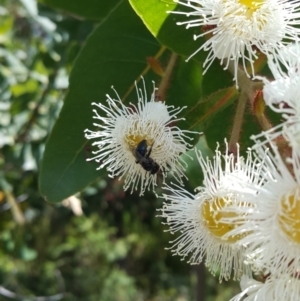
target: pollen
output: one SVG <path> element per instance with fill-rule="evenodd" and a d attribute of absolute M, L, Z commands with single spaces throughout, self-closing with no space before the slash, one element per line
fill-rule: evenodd
<path fill-rule="evenodd" d="M 294 194 L 287 197 L 283 197 L 280 203 L 280 212 L 278 216 L 278 221 L 279 225 L 282 230 L 288 237 L 290 239 L 294 242 L 300 244 L 300 198 L 299 193 L 294 193 Z"/>
<path fill-rule="evenodd" d="M 132 134 L 125 136 L 124 139 L 127 144 L 129 147 L 130 148 L 136 148 L 139 143 L 140 142 L 145 139 L 146 140 L 147 140 L 146 137 L 145 137 L 141 135 L 135 135 Z"/>
<path fill-rule="evenodd" d="M 201 207 L 201 216 L 203 219 L 205 226 L 210 233 L 218 239 L 225 241 L 229 243 L 234 243 L 238 241 L 241 237 L 241 235 L 229 236 L 224 240 L 223 236 L 228 233 L 236 227 L 233 223 L 228 223 L 222 222 L 222 219 L 227 218 L 234 218 L 238 216 L 236 212 L 226 210 L 226 207 L 232 205 L 232 201 L 222 198 L 217 198 L 213 201 L 209 200 L 204 201 Z"/>
<path fill-rule="evenodd" d="M 243 5 L 247 7 L 247 9 L 252 10 L 252 12 L 253 12 L 260 8 L 260 6 L 265 2 L 262 0 L 239 0 L 238 2 Z"/>
<path fill-rule="evenodd" d="M 161 128 L 161 124 L 159 124 L 153 121 L 149 121 L 145 122 L 143 121 L 137 120 L 132 123 L 132 124 L 129 129 L 127 134 L 124 136 L 124 140 L 125 144 L 127 144 L 130 150 L 135 149 L 142 140 L 146 140 L 149 145 L 153 145 L 155 141 L 155 148 L 157 148 L 161 143 L 158 144 L 157 134 L 154 133 L 160 133 Z"/>
<path fill-rule="evenodd" d="M 246 18 L 247 19 L 253 21 L 253 14 L 257 12 L 261 7 L 264 3 L 264 0 L 238 0 L 238 3 L 241 4 L 244 9 L 242 12 L 242 13 Z M 260 17 L 259 19 L 256 19 L 256 22 L 259 22 Z M 263 17 L 262 19 L 264 19 Z"/>

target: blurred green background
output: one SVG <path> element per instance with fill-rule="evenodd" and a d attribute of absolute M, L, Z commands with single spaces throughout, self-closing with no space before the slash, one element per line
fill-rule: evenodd
<path fill-rule="evenodd" d="M 228 300 L 239 291 L 238 284 L 232 282 L 219 284 L 217 277 L 213 278 L 203 266 L 191 266 L 165 249 L 174 238 L 161 223 L 157 209 L 162 207 L 163 200 L 155 197 L 153 193 L 147 193 L 144 197 L 124 192 L 118 180 L 104 177 L 81 192 L 57 204 L 50 204 L 43 199 L 38 188 L 38 177 L 45 144 L 62 106 L 68 87 L 68 78 L 76 57 L 90 34 L 109 11 L 95 9 L 82 10 L 77 4 L 85 1 L 42 1 L 38 4 L 33 0 L 0 0 L 0 228 L 0 300 L 20 300 L 117 301 L 138 300 L 165 301 L 169 300 L 222 301 Z M 97 1 L 86 1 L 97 8 Z"/>

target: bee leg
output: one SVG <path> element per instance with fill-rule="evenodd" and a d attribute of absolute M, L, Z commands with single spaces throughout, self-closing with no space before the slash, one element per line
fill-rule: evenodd
<path fill-rule="evenodd" d="M 145 157 L 148 158 L 150 157 L 152 149 L 153 144 L 152 144 L 148 152 Z"/>

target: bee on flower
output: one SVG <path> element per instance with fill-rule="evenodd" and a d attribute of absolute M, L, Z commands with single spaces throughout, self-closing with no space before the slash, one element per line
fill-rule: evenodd
<path fill-rule="evenodd" d="M 185 174 L 185 162 L 179 157 L 191 146 L 187 141 L 188 139 L 193 140 L 186 134 L 193 133 L 185 130 L 181 130 L 175 125 L 180 119 L 176 117 L 185 107 L 179 108 L 175 108 L 155 99 L 155 85 L 149 100 L 148 99 L 144 80 L 144 91 L 136 87 L 138 101 L 136 105 L 130 103 L 128 107 L 124 105 L 116 91 L 117 99 L 114 99 L 107 95 L 107 99 L 108 107 L 99 102 L 91 104 L 97 108 L 93 110 L 94 114 L 94 118 L 98 122 L 93 124 L 100 129 L 96 130 L 85 129 L 85 137 L 88 139 L 95 139 L 92 145 L 97 146 L 99 149 L 93 152 L 95 156 L 87 160 L 94 160 L 100 164 L 98 169 L 106 167 L 109 172 L 111 177 L 125 178 L 124 185 L 125 190 L 131 187 L 131 192 L 140 188 L 140 196 L 144 193 L 147 188 L 154 191 L 157 184 L 157 174 L 161 173 L 164 181 L 168 171 L 172 171 L 175 178 L 180 184 Z"/>
<path fill-rule="evenodd" d="M 207 57 L 204 63 L 205 72 L 215 59 L 218 57 L 226 70 L 232 61 L 234 65 L 234 79 L 237 83 L 237 73 L 240 61 L 245 71 L 250 78 L 249 70 L 254 77 L 254 63 L 260 52 L 269 55 L 278 55 L 278 51 L 290 42 L 298 39 L 300 31 L 297 27 L 300 23 L 300 3 L 296 0 L 186 0 L 175 0 L 173 1 L 191 9 L 191 12 L 173 11 L 172 13 L 188 16 L 189 20 L 178 22 L 177 25 L 186 25 L 187 28 L 194 27 L 202 27 L 205 32 L 194 35 L 194 40 L 207 35 L 207 41 L 202 44 L 188 59 L 192 57 L 201 50 L 209 51 Z"/>
<path fill-rule="evenodd" d="M 199 163 L 204 175 L 203 185 L 197 188 L 195 194 L 190 193 L 184 189 L 177 186 L 173 187 L 166 187 L 169 193 L 163 195 L 166 201 L 162 209 L 162 217 L 164 217 L 171 233 L 179 233 L 178 239 L 173 240 L 171 249 L 173 253 L 182 256 L 183 258 L 188 257 L 188 262 L 192 264 L 198 264 L 206 257 L 205 263 L 214 276 L 219 270 L 220 274 L 220 280 L 224 279 L 228 280 L 232 274 L 234 279 L 238 279 L 243 273 L 250 274 L 250 269 L 244 262 L 244 250 L 243 246 L 238 246 L 237 242 L 248 233 L 245 232 L 234 235 L 225 235 L 232 231 L 236 226 L 245 222 L 247 217 L 243 214 L 237 214 L 236 211 L 229 209 L 233 204 L 238 207 L 249 207 L 243 198 L 243 194 L 252 184 L 261 185 L 261 176 L 263 165 L 252 157 L 252 152 L 249 150 L 246 160 L 240 155 L 238 150 L 236 157 L 232 154 L 228 154 L 228 148 L 224 156 L 217 148 L 213 160 L 203 158 L 200 151 L 196 151 Z M 230 217 L 235 220 L 230 222 L 226 221 Z M 235 178 L 241 178 L 241 182 L 235 181 Z M 257 192 L 251 190 L 253 194 Z"/>

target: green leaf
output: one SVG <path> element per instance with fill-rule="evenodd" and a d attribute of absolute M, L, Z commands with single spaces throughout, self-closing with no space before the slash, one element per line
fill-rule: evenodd
<path fill-rule="evenodd" d="M 203 177 L 203 171 L 200 167 L 200 166 L 196 153 L 194 149 L 193 149 L 187 152 L 188 156 L 184 155 L 181 157 L 186 161 L 187 165 L 186 174 L 188 178 L 188 182 L 187 180 L 185 184 L 185 189 L 186 189 L 192 193 L 196 190 L 194 189 L 202 185 Z M 208 146 L 204 135 L 202 136 L 201 136 L 195 147 L 197 150 L 201 151 L 203 157 L 211 157 L 213 156 L 213 152 L 211 150 Z"/>
<path fill-rule="evenodd" d="M 235 115 L 236 109 L 236 103 L 233 103 L 228 106 L 224 108 L 224 110 L 217 115 L 212 117 L 210 121 L 207 125 L 204 130 L 206 137 L 208 143 L 211 149 L 215 149 L 217 140 L 222 146 L 224 143 L 224 139 L 229 139 L 231 133 L 233 121 Z M 244 155 L 248 148 L 253 146 L 254 142 L 251 138 L 252 135 L 257 135 L 261 132 L 261 128 L 255 116 L 253 115 L 249 106 L 247 106 L 244 115 L 240 138 L 238 142 L 240 146 L 241 153 Z M 271 121 L 275 125 L 280 123 L 281 115 L 276 113 L 272 111 L 267 107 L 265 114 Z"/>
<path fill-rule="evenodd" d="M 215 60 L 211 65 L 203 77 L 202 90 L 203 88 L 203 97 L 207 97 L 211 94 L 221 89 L 232 87 L 234 84 L 232 75 L 230 74 L 228 70 L 224 70 L 222 66 L 220 64 L 219 60 Z"/>
<path fill-rule="evenodd" d="M 229 106 L 236 100 L 237 96 L 237 90 L 233 87 L 222 89 L 212 94 L 203 101 L 200 101 L 196 104 L 188 108 L 187 112 L 185 112 L 186 116 L 186 120 L 184 121 L 185 125 L 184 127 L 190 129 L 188 130 L 193 130 L 204 131 L 204 135 L 207 132 L 205 131 L 210 124 L 212 119 L 217 115 L 217 118 L 222 111 Z"/>
<path fill-rule="evenodd" d="M 100 20 L 107 16 L 107 14 L 119 4 L 123 0 L 111 0 L 107 1 L 95 0 L 86 0 L 82 1 L 78 0 L 39 0 L 39 2 L 48 5 L 52 7 L 57 8 L 72 14 L 89 19 Z"/>
<path fill-rule="evenodd" d="M 211 149 L 215 149 L 217 145 L 218 141 L 221 145 L 221 151 L 225 151 L 225 148 L 223 147 L 225 139 L 229 140 L 231 133 L 233 122 L 234 117 L 236 109 L 236 102 L 227 107 L 221 112 L 216 116 L 211 119 L 210 122 L 205 129 L 205 133 L 207 141 Z M 253 143 L 250 138 L 251 134 L 259 133 L 259 127 L 256 121 L 254 116 L 250 114 L 249 110 L 246 110 L 244 117 L 241 136 L 239 142 L 241 148 L 241 152 L 244 154 L 248 147 L 250 147 Z"/>
<path fill-rule="evenodd" d="M 148 31 L 129 5 L 125 0 L 94 32 L 88 39 L 77 60 L 71 73 L 69 91 L 64 102 L 63 108 L 46 145 L 40 176 L 40 191 L 49 202 L 57 202 L 79 191 L 98 178 L 107 174 L 106 170 L 96 171 L 97 165 L 94 161 L 86 162 L 86 157 L 93 157 L 84 137 L 84 129 L 92 127 L 92 102 L 105 102 L 107 93 L 115 96 L 110 86 L 114 85 L 121 98 L 128 92 L 128 88 L 133 86 L 135 80 L 139 79 L 141 74 L 146 70 L 147 64 L 146 58 L 150 56 L 154 57 L 161 47 Z M 129 102 L 131 100 L 128 96 L 125 101 Z"/>
<path fill-rule="evenodd" d="M 169 12 L 175 10 L 176 6 L 172 0 L 163 1 L 159 0 L 129 0 L 129 1 L 136 12 L 143 21 L 152 34 L 164 45 L 173 51 L 183 56 L 187 57 L 194 53 L 206 41 L 202 38 L 200 38 L 195 41 L 193 39 L 193 34 L 199 34 L 199 28 L 194 28 L 186 29 L 184 25 L 178 25 L 175 23 L 187 20 L 187 16 L 170 13 Z M 192 58 L 199 62 L 203 62 L 207 54 L 202 51 Z M 179 4 L 177 9 L 182 11 L 186 8 Z"/>
<path fill-rule="evenodd" d="M 180 106 L 193 106 L 199 101 L 202 96 L 202 80 L 203 80 L 201 64 L 193 60 L 186 62 L 183 58 L 179 58 L 171 80 L 171 85 L 168 92 L 168 97 L 173 105 Z"/>

